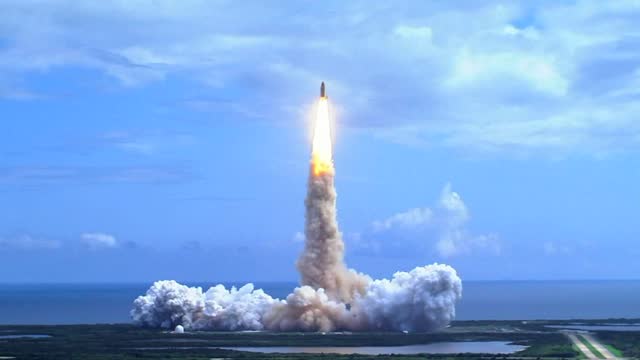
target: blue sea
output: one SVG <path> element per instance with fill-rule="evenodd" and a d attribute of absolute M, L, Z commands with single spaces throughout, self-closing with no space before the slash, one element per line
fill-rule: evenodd
<path fill-rule="evenodd" d="M 464 281 L 463 299 L 458 303 L 456 319 L 461 320 L 482 320 L 486 319 L 503 320 L 566 319 L 640 318 L 640 280 L 628 281 Z M 71 324 L 122 323 L 130 321 L 129 314 L 133 300 L 146 291 L 150 284 L 1 284 L 0 289 L 0 324 Z M 261 288 L 274 297 L 284 298 L 296 285 L 295 283 L 256 283 L 256 287 Z M 189 284 L 207 288 L 214 284 Z M 224 285 L 243 285 L 228 283 Z"/>

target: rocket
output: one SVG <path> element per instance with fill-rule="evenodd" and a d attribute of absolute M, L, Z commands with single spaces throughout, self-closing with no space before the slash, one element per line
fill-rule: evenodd
<path fill-rule="evenodd" d="M 325 86 L 324 82 L 321 83 L 320 92 L 320 97 L 322 98 L 326 98 Z"/>

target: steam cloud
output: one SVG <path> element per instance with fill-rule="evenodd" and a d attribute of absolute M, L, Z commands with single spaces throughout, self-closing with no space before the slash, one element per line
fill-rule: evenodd
<path fill-rule="evenodd" d="M 313 157 L 305 203 L 305 248 L 296 265 L 301 275 L 301 286 L 296 288 L 283 300 L 275 299 L 251 284 L 238 288 L 227 289 L 221 284 L 204 292 L 201 287 L 188 287 L 173 281 L 159 281 L 153 284 L 146 294 L 136 299 L 131 314 L 135 323 L 144 326 L 172 329 L 179 325 L 191 330 L 227 330 L 328 331 L 346 330 L 354 331 L 389 330 L 414 331 L 431 331 L 447 325 L 455 315 L 455 302 L 461 298 L 462 284 L 455 270 L 448 265 L 436 264 L 416 268 L 409 272 L 396 272 L 391 280 L 373 280 L 368 276 L 348 268 L 344 262 L 344 245 L 336 218 L 336 193 L 334 185 L 333 167 L 327 146 L 329 163 L 317 163 Z"/>
<path fill-rule="evenodd" d="M 355 296 L 349 308 L 340 300 L 333 300 L 323 288 L 314 289 L 310 286 L 297 287 L 285 300 L 274 299 L 260 289 L 255 290 L 251 283 L 237 289 L 218 285 L 205 292 L 199 287 L 189 287 L 173 281 L 159 281 L 153 284 L 146 294 L 135 299 L 131 315 L 136 323 L 145 326 L 172 329 L 179 325 L 191 330 L 223 330 L 328 331 L 344 330 L 357 331 L 381 330 L 430 331 L 447 325 L 455 315 L 455 303 L 461 296 L 461 281 L 454 269 L 446 265 L 435 264 L 416 268 L 409 272 L 397 272 L 391 280 L 373 280 L 366 285 L 362 295 Z"/>

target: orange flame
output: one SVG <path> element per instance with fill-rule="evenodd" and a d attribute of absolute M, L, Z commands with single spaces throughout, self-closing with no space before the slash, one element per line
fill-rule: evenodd
<path fill-rule="evenodd" d="M 332 156 L 332 150 L 331 129 L 329 113 L 328 99 L 325 97 L 321 97 L 317 106 L 312 146 L 312 157 L 311 162 L 314 176 L 318 176 L 324 174 L 333 174 L 334 170 Z"/>

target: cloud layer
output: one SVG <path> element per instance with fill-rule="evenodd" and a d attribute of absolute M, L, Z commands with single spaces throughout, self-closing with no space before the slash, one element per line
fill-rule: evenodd
<path fill-rule="evenodd" d="M 226 108 L 241 118 L 286 119 L 299 116 L 304 95 L 325 79 L 344 107 L 340 110 L 344 123 L 357 128 L 365 128 L 386 139 L 412 145 L 435 145 L 465 149 L 514 152 L 545 151 L 599 155 L 614 151 L 636 149 L 640 143 L 640 126 L 634 119 L 640 107 L 640 55 L 637 24 L 640 19 L 640 6 L 634 1 L 603 2 L 594 0 L 566 3 L 546 1 L 530 4 L 483 2 L 380 4 L 330 1 L 303 7 L 295 4 L 266 7 L 260 2 L 249 2 L 155 1 L 107 2 L 91 3 L 40 1 L 5 1 L 1 3 L 0 36 L 0 97 L 25 100 L 42 98 L 25 80 L 27 75 L 71 66 L 104 73 L 124 87 L 146 86 L 173 77 L 192 79 L 208 89 L 201 98 L 176 99 L 199 110 Z M 147 145 L 123 143 L 124 149 L 146 153 L 153 150 Z"/>

